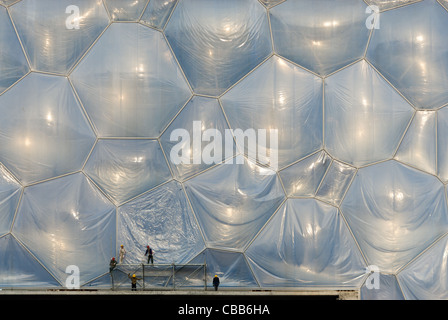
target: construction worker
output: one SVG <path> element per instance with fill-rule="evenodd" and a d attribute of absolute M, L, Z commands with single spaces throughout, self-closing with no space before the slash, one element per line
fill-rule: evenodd
<path fill-rule="evenodd" d="M 137 280 L 141 280 L 142 279 L 135 276 L 137 275 L 133 274 L 132 277 L 128 272 L 128 276 L 131 280 L 131 290 L 133 291 L 137 291 L 136 284 L 137 286 Z"/>
<path fill-rule="evenodd" d="M 110 262 L 110 273 L 112 272 L 115 267 L 116 267 L 117 263 L 115 259 L 115 257 L 112 257 L 111 261 Z"/>
<path fill-rule="evenodd" d="M 148 255 L 148 259 L 147 262 L 149 265 L 150 260 L 152 265 L 153 263 L 153 251 L 148 244 L 145 254 L 145 256 Z"/>
<path fill-rule="evenodd" d="M 125 250 L 123 245 L 121 245 L 119 253 L 119 262 L 120 264 L 123 263 L 124 257 L 125 259 L 126 251 L 127 250 Z"/>
<path fill-rule="evenodd" d="M 218 287 L 220 283 L 219 277 L 216 274 L 213 279 L 213 286 L 215 287 L 215 291 L 219 290 L 218 289 Z"/>

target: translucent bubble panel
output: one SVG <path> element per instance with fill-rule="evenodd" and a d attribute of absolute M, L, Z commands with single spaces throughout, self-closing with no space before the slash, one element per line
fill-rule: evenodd
<path fill-rule="evenodd" d="M 370 30 L 366 26 L 366 5 L 362 1 L 352 0 L 339 0 L 335 6 L 333 0 L 307 0 L 303 1 L 286 1 L 276 6 L 269 11 L 275 50 L 280 55 L 320 75 L 327 75 L 363 57 L 366 48 Z"/>
<path fill-rule="evenodd" d="M 446 257 L 446 253 L 448 249 L 448 239 L 445 235 L 441 240 L 431 247 L 420 256 L 408 265 L 398 276 L 400 283 L 406 299 L 413 300 L 444 300 L 448 299 L 448 286 Z"/>
<path fill-rule="evenodd" d="M 154 250 L 154 264 L 182 264 L 188 262 L 204 249 L 204 242 L 199 228 L 192 212 L 181 184 L 173 181 L 166 184 L 133 200 L 118 208 L 118 228 L 119 232 L 117 236 L 118 245 L 122 245 L 126 248 L 127 254 L 126 263 L 147 263 L 147 259 L 144 255 L 148 245 Z"/>
<path fill-rule="evenodd" d="M 67 79 L 63 77 L 32 73 L 0 97 L 0 145 L 0 160 L 22 183 L 26 184 L 76 171 L 81 169 L 95 141 L 95 136 Z"/>
<path fill-rule="evenodd" d="M 352 286 L 361 283 L 365 270 L 364 262 L 353 238 L 336 208 L 313 199 L 288 199 L 257 237 L 249 247 L 246 253 L 255 275 L 262 286 L 287 287 L 302 286 L 331 286 L 336 284 L 340 286 Z"/>
<path fill-rule="evenodd" d="M 42 265 L 21 245 L 17 241 L 11 234 L 10 234 L 0 238 L 0 255 L 3 257 L 0 261 L 0 286 L 4 288 L 15 287 L 20 287 L 29 288 L 33 286 L 49 288 L 61 286 Z"/>
<path fill-rule="evenodd" d="M 35 70 L 65 74 L 73 67 L 106 27 L 108 23 L 108 17 L 102 1 L 82 0 L 76 1 L 76 6 L 72 0 L 62 0 L 55 2 L 51 0 L 26 0 L 17 3 L 10 7 L 10 12 L 31 64 L 31 68 Z"/>
<path fill-rule="evenodd" d="M 110 26 L 92 49 L 86 56 L 70 77 L 80 97 L 100 136 L 105 137 L 158 137 L 163 129 L 187 101 L 191 95 L 189 88 L 161 33 L 143 25 L 131 23 L 117 23 Z"/>
<path fill-rule="evenodd" d="M 2 47 L 0 53 L 0 94 L 27 73 L 29 69 L 25 56 L 21 48 L 19 40 L 15 32 L 12 24 L 8 16 L 7 11 L 5 8 L 0 7 L 0 42 L 9 44 Z"/>
<path fill-rule="evenodd" d="M 448 108 L 446 107 L 437 112 L 437 157 L 438 173 L 440 177 L 444 182 L 448 182 Z"/>
<path fill-rule="evenodd" d="M 278 207 L 285 197 L 279 181 L 275 174 L 267 175 L 264 168 L 259 167 L 248 160 L 243 164 L 222 164 L 208 171 L 185 182 L 186 190 L 200 225 L 204 233 L 207 245 L 213 247 L 223 247 L 241 249 L 251 240 Z M 215 181 L 221 181 L 217 185 Z"/>
<path fill-rule="evenodd" d="M 357 240 L 369 264 L 376 265 L 384 272 L 396 272 L 419 254 L 435 240 L 448 231 L 448 217 L 444 185 L 435 177 L 410 168 L 393 160 L 385 162 L 360 169 L 357 174 L 342 204 L 341 209 Z"/>
<path fill-rule="evenodd" d="M 278 148 L 279 168 L 283 167 L 321 148 L 322 144 L 322 115 L 323 111 L 322 102 L 322 79 L 278 57 L 274 56 L 267 61 L 225 94 L 221 99 L 223 107 L 232 129 L 240 129 L 244 131 L 250 128 L 257 130 L 262 129 L 268 130 L 273 129 L 278 130 Z M 237 141 L 239 149 L 247 151 L 247 144 L 241 145 L 241 141 Z"/>
<path fill-rule="evenodd" d="M 138 21 L 144 10 L 149 0 L 136 0 L 132 1 L 124 0 L 105 0 L 105 3 L 113 21 Z"/>
<path fill-rule="evenodd" d="M 361 300 L 405 300 L 399 284 L 395 275 L 385 274 L 379 274 L 379 289 L 372 288 L 367 287 L 365 283 L 361 288 L 360 292 Z"/>
<path fill-rule="evenodd" d="M 190 177 L 212 166 L 213 166 L 234 155 L 234 143 L 232 135 L 228 130 L 229 128 L 226 119 L 217 99 L 195 96 L 189 102 L 181 112 L 174 120 L 160 138 L 161 143 L 168 158 L 171 167 L 176 178 L 182 180 Z"/>
<path fill-rule="evenodd" d="M 266 10 L 257 0 L 230 0 L 226 1 L 214 0 L 181 0 L 176 7 L 165 29 L 166 36 L 177 58 L 193 88 L 196 93 L 218 96 L 261 62 L 272 52 L 272 47 Z"/>
<path fill-rule="evenodd" d="M 141 21 L 155 28 L 159 29 L 163 29 L 178 0 L 151 0 L 148 4 L 144 13 L 141 18 Z"/>
<path fill-rule="evenodd" d="M 330 154 L 339 159 L 355 166 L 360 166 L 391 158 L 394 154 L 403 135 L 413 115 L 414 110 L 366 61 L 361 61 L 325 79 L 325 145 Z"/>
<path fill-rule="evenodd" d="M 20 185 L 14 178 L 4 167 L 0 165 L 0 236 L 10 231 L 15 212 L 19 201 L 20 195 L 22 190 Z"/>
<path fill-rule="evenodd" d="M 107 272 L 110 259 L 115 249 L 115 234 L 116 230 L 115 215 L 115 207 L 88 180 L 82 173 L 78 173 L 25 188 L 24 194 L 13 227 L 13 233 L 31 252 L 50 273 L 64 286 L 67 275 L 65 272 L 68 265 L 76 265 L 80 271 L 80 284 Z"/>
<path fill-rule="evenodd" d="M 171 175 L 161 148 L 157 140 L 124 140 L 115 139 L 111 140 L 99 140 L 83 171 L 96 182 L 105 193 L 109 195 L 117 205 L 122 203 L 158 185 L 171 179 Z"/>
<path fill-rule="evenodd" d="M 448 44 L 445 31 L 448 27 L 448 13 L 436 0 L 420 2 L 394 10 L 388 11 L 381 14 L 381 26 L 379 30 L 375 30 L 368 48 L 367 57 L 390 82 L 418 108 L 433 109 L 448 103 L 448 62 L 446 58 L 448 51 Z"/>
<path fill-rule="evenodd" d="M 384 10 L 388 9 L 395 8 L 405 5 L 421 1 L 421 0 L 372 0 L 366 0 L 366 2 L 372 6 L 377 6 L 380 10 Z"/>

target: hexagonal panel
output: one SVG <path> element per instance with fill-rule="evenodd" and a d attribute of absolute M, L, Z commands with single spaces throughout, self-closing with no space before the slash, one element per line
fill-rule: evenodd
<path fill-rule="evenodd" d="M 278 129 L 278 164 L 280 168 L 304 157 L 321 148 L 323 131 L 322 126 L 323 109 L 322 104 L 323 87 L 322 79 L 278 57 L 274 56 L 267 61 L 221 97 L 223 107 L 232 129 L 240 129 L 244 131 L 248 129 L 263 130 Z M 242 150 L 247 149 L 247 143 L 243 146 L 237 141 L 238 147 Z"/>
<path fill-rule="evenodd" d="M 448 44 L 445 31 L 448 27 L 448 13 L 439 3 L 435 1 L 424 1 L 397 9 L 381 13 L 381 27 L 373 33 L 366 56 L 384 76 L 405 96 L 418 108 L 433 109 L 448 103 L 448 93 L 446 89 L 448 85 L 448 62 L 446 58 L 448 51 Z"/>
<path fill-rule="evenodd" d="M 367 62 L 361 61 L 325 79 L 325 143 L 327 151 L 338 159 L 355 166 L 360 166 L 391 158 L 394 154 L 403 135 L 412 117 L 414 110 Z"/>
<path fill-rule="evenodd" d="M 97 129 L 100 136 L 105 137 L 158 137 L 164 128 L 191 96 L 189 88 L 161 33 L 145 26 L 133 23 L 114 23 L 107 30 L 70 76 L 83 104 Z"/>
<path fill-rule="evenodd" d="M 192 86 L 195 93 L 217 96 L 221 94 L 266 58 L 272 51 L 268 20 L 265 8 L 257 0 L 229 0 L 225 1 L 215 0 L 180 0 L 173 13 L 165 29 L 166 35 L 180 64 Z"/>
<path fill-rule="evenodd" d="M 9 232 L 12 226 L 12 222 L 16 211 L 20 196 L 21 190 L 21 186 L 9 172 L 0 164 L 0 236 L 4 234 Z"/>
<path fill-rule="evenodd" d="M 108 271 L 108 264 L 115 251 L 115 234 L 116 230 L 115 217 L 115 208 L 87 178 L 81 172 L 57 179 L 27 187 L 24 192 L 14 224 L 12 232 L 55 277 L 59 282 L 65 285 L 67 266 L 76 265 L 80 271 L 80 285 Z"/>
<path fill-rule="evenodd" d="M 154 264 L 181 264 L 186 263 L 204 249 L 204 243 L 201 232 L 188 203 L 182 187 L 178 182 L 172 181 L 160 187 L 133 200 L 118 208 L 118 225 L 117 244 L 125 247 L 127 251 L 125 263 L 146 263 L 145 251 L 148 244 L 154 251 Z"/>
<path fill-rule="evenodd" d="M 320 75 L 327 75 L 363 57 L 367 44 L 370 31 L 366 26 L 366 5 L 363 1 L 351 0 L 338 0 L 337 6 L 333 0 L 316 1 L 312 0 L 286 1 L 276 6 L 269 11 L 275 50 L 280 55 Z"/>
<path fill-rule="evenodd" d="M 284 193 L 279 180 L 275 174 L 268 175 L 272 170 L 262 168 L 247 160 L 244 164 L 226 163 L 219 165 L 185 182 L 186 190 L 196 216 L 204 234 L 207 246 L 216 248 L 223 247 L 241 250 L 257 233 L 276 210 L 285 197 Z"/>
<path fill-rule="evenodd" d="M 157 140 L 123 140 L 113 139 L 111 140 L 99 140 L 96 145 L 84 168 L 84 172 L 107 194 L 114 200 L 117 205 L 134 197 L 172 178 L 164 156 Z"/>
<path fill-rule="evenodd" d="M 0 7 L 0 42 L 6 44 L 1 48 L 0 61 L 0 94 L 27 73 L 29 69 L 27 62 L 12 24 L 5 8 Z"/>
<path fill-rule="evenodd" d="M 73 1 L 69 0 L 62 0 L 55 2 L 51 0 L 25 0 L 17 3 L 10 7 L 10 12 L 31 64 L 33 70 L 65 74 L 72 68 L 106 27 L 109 22 L 107 14 L 102 1 L 82 0 Z"/>
<path fill-rule="evenodd" d="M 377 6 L 381 11 L 383 10 L 390 9 L 421 1 L 423 0 L 392 0 L 394 1 L 386 0 L 366 0 L 367 3 L 372 6 Z"/>
<path fill-rule="evenodd" d="M 365 273 L 365 267 L 363 259 L 344 221 L 336 208 L 313 199 L 288 199 L 251 244 L 245 253 L 257 279 L 261 286 L 270 287 L 307 287 L 311 286 L 342 287 L 359 287 Z"/>
<path fill-rule="evenodd" d="M 0 145 L 0 160 L 22 183 L 26 184 L 76 171 L 81 169 L 96 139 L 94 134 L 79 104 L 67 79 L 63 77 L 32 73 L 0 97 Z"/>
<path fill-rule="evenodd" d="M 185 107 L 162 135 L 160 141 L 167 157 L 170 165 L 176 178 L 182 180 L 187 178 L 223 161 L 227 157 L 234 155 L 234 142 L 230 133 L 230 139 L 226 137 L 226 132 L 229 128 L 227 122 L 217 99 L 195 96 Z M 207 152 L 209 146 L 212 146 L 210 152 Z"/>
<path fill-rule="evenodd" d="M 444 186 L 437 178 L 408 167 L 393 160 L 360 169 L 357 174 L 341 206 L 341 210 L 358 242 L 369 264 L 376 265 L 383 272 L 395 272 L 419 254 L 436 239 L 448 231 L 448 214 Z"/>

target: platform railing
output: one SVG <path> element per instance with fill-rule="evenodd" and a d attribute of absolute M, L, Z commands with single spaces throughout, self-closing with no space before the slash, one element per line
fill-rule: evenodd
<path fill-rule="evenodd" d="M 135 274 L 137 279 L 137 289 L 142 290 L 161 290 L 192 289 L 207 290 L 206 268 L 206 264 L 118 264 L 116 268 L 111 272 L 112 282 L 112 290 L 131 289 L 131 279 L 128 277 Z"/>

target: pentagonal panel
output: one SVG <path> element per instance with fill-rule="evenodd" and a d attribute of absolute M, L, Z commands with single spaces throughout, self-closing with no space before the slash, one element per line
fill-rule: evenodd
<path fill-rule="evenodd" d="M 135 199 L 118 208 L 118 228 L 117 243 L 125 247 L 127 252 L 125 263 L 147 263 L 147 257 L 143 256 L 148 245 L 154 250 L 154 264 L 181 264 L 186 263 L 204 249 L 204 242 L 199 228 L 193 215 L 182 187 L 179 183 L 173 181 Z"/>
<path fill-rule="evenodd" d="M 61 283 L 65 285 L 66 273 L 66 268 L 71 265 L 77 266 L 80 271 L 80 284 L 108 271 L 108 264 L 114 252 L 115 246 L 115 208 L 88 180 L 81 172 L 72 175 L 27 187 L 24 192 L 14 224 L 12 232 L 55 277 Z"/>
<path fill-rule="evenodd" d="M 448 249 L 448 238 L 445 236 L 436 243 L 398 274 L 398 277 L 406 299 L 413 300 L 444 300 L 448 299 L 448 279 L 446 275 L 448 274 L 447 265 L 447 257 L 446 253 Z"/>
<path fill-rule="evenodd" d="M 168 19 L 172 12 L 178 0 L 150 0 L 146 9 L 141 18 L 141 21 L 155 28 L 160 29 L 164 28 Z"/>
<path fill-rule="evenodd" d="M 279 174 L 288 196 L 314 196 L 324 177 L 332 161 L 332 159 L 323 150 L 310 156 L 280 171 Z"/>
<path fill-rule="evenodd" d="M 325 139 L 326 149 L 334 156 L 340 160 L 356 166 L 361 166 L 381 160 L 389 159 L 393 156 L 404 133 L 412 117 L 414 110 L 367 62 L 361 61 L 325 79 Z"/>
<path fill-rule="evenodd" d="M 102 1 L 80 0 L 75 1 L 67 0 L 62 0 L 55 2 L 51 0 L 24 0 L 10 7 L 10 12 L 31 64 L 31 69 L 42 71 L 65 74 L 70 70 L 98 37 L 108 24 L 108 17 Z"/>
<path fill-rule="evenodd" d="M 429 245 L 448 230 L 448 217 L 444 186 L 437 178 L 406 166 L 392 160 L 364 168 L 359 170 L 341 206 L 342 211 L 369 263 L 378 266 L 382 272 L 395 272 L 420 253 Z"/>
<path fill-rule="evenodd" d="M 113 21 L 138 21 L 144 10 L 149 0 L 137 0 L 133 1 L 123 0 L 105 0 L 105 4 L 108 10 Z"/>
<path fill-rule="evenodd" d="M 48 288 L 60 286 L 59 284 L 43 266 L 21 245 L 17 241 L 17 240 L 10 234 L 0 238 L 0 253 L 2 257 L 0 261 L 0 286 L 4 288 L 16 287 L 31 288 Z"/>
<path fill-rule="evenodd" d="M 265 130 L 278 129 L 278 134 L 278 167 L 283 167 L 321 148 L 323 131 L 322 126 L 322 80 L 317 77 L 278 57 L 274 56 L 257 69 L 222 97 L 222 104 L 232 129 L 240 129 L 244 131 L 248 129 Z M 247 151 L 247 144 L 241 140 L 237 142 L 239 149 Z"/>
<path fill-rule="evenodd" d="M 85 173 L 118 204 L 130 199 L 172 178 L 160 146 L 157 140 L 99 140 L 89 158 L 84 169 Z"/>
<path fill-rule="evenodd" d="M 368 48 L 367 57 L 384 76 L 404 95 L 418 108 L 431 109 L 436 108 L 448 103 L 448 93 L 446 89 L 448 85 L 448 62 L 446 58 L 448 51 L 448 44 L 445 31 L 448 27 L 448 13 L 439 3 L 435 1 L 424 1 L 397 9 L 381 13 L 381 28 L 374 32 Z"/>
<path fill-rule="evenodd" d="M 100 136 L 131 137 L 158 137 L 162 130 L 180 109 L 190 96 L 190 91 L 167 45 L 162 33 L 141 25 L 132 23 L 114 23 L 107 30 L 92 49 L 78 66 L 71 76 L 74 85 Z"/>
<path fill-rule="evenodd" d="M 265 8 L 256 0 L 230 0 L 225 2 L 218 0 L 180 0 L 173 13 L 165 29 L 167 38 L 171 45 L 173 50 L 193 88 L 196 93 L 218 96 L 235 83 L 270 54 L 272 50 L 268 21 Z"/>
<path fill-rule="evenodd" d="M 436 174 L 436 154 L 437 156 L 436 149 L 436 131 L 437 126 L 436 111 L 417 111 L 402 141 L 395 157 L 395 159 L 399 160 L 404 163 L 409 164 L 426 172 Z"/>
<path fill-rule="evenodd" d="M 185 179 L 208 168 L 221 162 L 226 158 L 234 156 L 234 142 L 232 134 L 228 130 L 228 126 L 223 112 L 220 107 L 217 99 L 195 96 L 185 107 L 163 134 L 160 139 L 163 148 L 169 160 L 169 164 L 173 170 L 175 177 L 179 179 Z"/>
<path fill-rule="evenodd" d="M 21 186 L 9 172 L 0 164 L 0 236 L 10 231 L 15 212 L 19 201 L 21 190 Z"/>
<path fill-rule="evenodd" d="M 0 160 L 24 184 L 41 180 L 80 170 L 95 141 L 95 136 L 78 102 L 68 81 L 65 77 L 61 77 L 32 73 L 0 97 L 0 145 Z"/>
<path fill-rule="evenodd" d="M 363 1 L 351 0 L 339 0 L 336 6 L 332 0 L 317 1 L 311 0 L 303 1 L 286 1 L 269 10 L 275 49 L 275 52 L 294 62 L 321 75 L 327 75 L 363 57 L 366 48 L 370 30 L 366 26 L 366 5 Z"/>
<path fill-rule="evenodd" d="M 207 245 L 213 247 L 226 247 L 241 250 L 256 234 L 275 211 L 283 200 L 285 196 L 277 176 L 271 170 L 259 167 L 249 160 L 241 164 L 234 163 L 230 164 L 224 163 L 208 171 L 185 182 L 186 190 L 197 218 L 204 234 Z"/>
<path fill-rule="evenodd" d="M 0 43 L 4 44 L 2 46 L 0 58 L 0 94 L 27 73 L 29 68 L 18 39 L 12 24 L 5 8 L 0 7 Z"/>
<path fill-rule="evenodd" d="M 346 286 L 355 287 L 359 286 L 365 272 L 364 262 L 352 236 L 336 208 L 313 199 L 288 199 L 257 237 L 245 253 L 257 279 L 261 286 L 287 287 L 324 286 L 330 286 L 342 287 Z"/>

